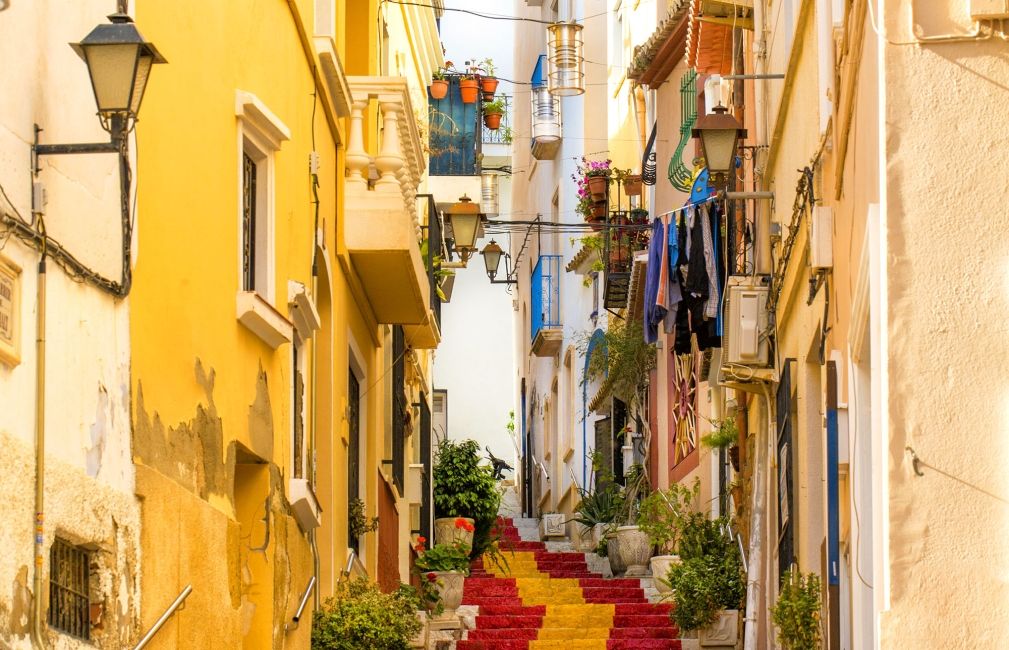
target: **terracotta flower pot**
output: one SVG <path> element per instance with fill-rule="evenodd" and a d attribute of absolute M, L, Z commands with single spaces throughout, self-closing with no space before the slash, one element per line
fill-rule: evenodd
<path fill-rule="evenodd" d="M 449 571 L 447 572 L 431 572 L 423 576 L 422 579 L 429 579 L 429 576 L 433 574 L 436 578 L 433 582 L 437 593 L 444 608 L 444 617 L 453 616 L 456 610 L 462 603 L 465 574 L 459 571 Z"/>
<path fill-rule="evenodd" d="M 668 574 L 671 567 L 675 564 L 679 564 L 682 561 L 678 555 L 659 555 L 651 558 L 650 562 L 654 586 L 660 594 L 671 593 L 672 590 L 668 583 Z"/>
<path fill-rule="evenodd" d="M 642 192 L 642 180 L 640 175 L 633 175 L 625 178 L 623 182 L 623 188 L 626 195 L 631 196 L 640 196 Z"/>
<path fill-rule="evenodd" d="M 607 206 L 605 200 L 594 202 L 592 208 L 592 215 L 593 217 L 605 219 L 606 215 L 606 210 Z"/>
<path fill-rule="evenodd" d="M 605 217 L 597 217 L 593 215 L 585 216 L 585 221 L 590 224 L 591 230 L 595 232 L 599 232 L 603 230 L 605 226 Z"/>
<path fill-rule="evenodd" d="M 479 85 L 477 79 L 462 79 L 459 83 L 460 94 L 463 103 L 468 104 L 476 103 L 479 92 Z"/>
<path fill-rule="evenodd" d="M 489 129 L 494 130 L 499 129 L 502 117 L 502 113 L 484 113 L 483 118 L 485 126 Z"/>
<path fill-rule="evenodd" d="M 598 201 L 605 200 L 607 192 L 609 181 L 608 177 L 602 176 L 588 176 L 587 181 L 588 187 L 594 201 Z"/>
<path fill-rule="evenodd" d="M 438 80 L 436 79 L 431 81 L 430 90 L 431 98 L 438 100 L 445 98 L 448 92 L 449 84 L 447 80 Z"/>
<path fill-rule="evenodd" d="M 618 248 L 611 248 L 609 255 L 610 266 L 624 266 L 629 260 L 629 250 L 625 247 L 620 247 Z"/>
<path fill-rule="evenodd" d="M 435 519 L 435 539 L 437 544 L 452 544 L 458 540 L 469 546 L 472 547 L 474 532 L 474 520 L 471 518 L 457 517 L 448 517 Z"/>
<path fill-rule="evenodd" d="M 480 84 L 484 102 L 485 101 L 492 101 L 499 83 L 498 79 L 494 77 L 481 77 Z"/>
<path fill-rule="evenodd" d="M 627 565 L 626 575 L 630 577 L 646 576 L 651 555 L 651 545 L 647 534 L 640 530 L 638 526 L 622 526 L 617 528 L 617 537 L 619 544 L 619 552 L 623 563 Z"/>

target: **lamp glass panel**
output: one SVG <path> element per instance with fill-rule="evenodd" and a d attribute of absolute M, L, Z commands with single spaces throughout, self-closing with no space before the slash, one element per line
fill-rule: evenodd
<path fill-rule="evenodd" d="M 472 249 L 475 245 L 479 220 L 479 214 L 451 214 L 452 229 L 457 249 Z"/>
<path fill-rule="evenodd" d="M 145 91 L 153 61 L 153 56 L 149 54 L 141 54 L 137 63 L 137 71 L 133 86 L 130 109 L 133 115 L 138 114 L 140 105 Z"/>
<path fill-rule="evenodd" d="M 727 173 L 731 168 L 735 152 L 737 133 L 736 129 L 707 129 L 702 131 L 701 136 L 704 153 L 709 172 L 716 173 Z"/>
<path fill-rule="evenodd" d="M 496 275 L 499 267 L 502 254 L 501 250 L 492 250 L 483 252 L 485 266 L 487 273 L 492 277 Z"/>
<path fill-rule="evenodd" d="M 134 75 L 139 45 L 137 43 L 119 44 L 83 45 L 99 112 L 124 111 L 130 110 L 130 98 L 134 88 Z"/>

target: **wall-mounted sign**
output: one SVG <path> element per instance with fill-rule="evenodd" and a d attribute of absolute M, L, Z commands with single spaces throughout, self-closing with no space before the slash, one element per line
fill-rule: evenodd
<path fill-rule="evenodd" d="M 12 366 L 20 364 L 20 338 L 21 334 L 20 309 L 21 270 L 19 266 L 4 258 L 0 257 L 0 360 Z"/>

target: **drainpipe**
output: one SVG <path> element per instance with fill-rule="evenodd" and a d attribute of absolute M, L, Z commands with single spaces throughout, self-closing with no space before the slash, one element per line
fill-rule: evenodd
<path fill-rule="evenodd" d="M 311 430 L 309 436 L 309 474 L 313 493 L 317 485 L 316 451 L 317 439 L 317 395 L 318 373 L 318 338 L 321 334 L 321 330 L 313 340 L 311 348 L 312 352 L 311 397 Z M 321 563 L 317 540 L 317 528 L 309 532 L 309 539 L 313 562 L 313 582 L 318 585 L 321 575 Z M 315 248 L 313 245 L 312 286 L 312 301 L 317 300 L 318 292 L 318 267 Z M 314 589 L 313 610 L 319 609 L 321 602 L 320 589 Z M 318 210 L 318 202 L 316 202 L 316 210 Z"/>
<path fill-rule="evenodd" d="M 755 650 L 758 646 L 758 620 L 757 611 L 761 600 L 763 561 L 764 526 L 766 499 L 768 452 L 767 443 L 774 440 L 772 433 L 774 424 L 773 407 L 769 388 L 765 383 L 762 387 L 765 404 L 762 416 L 766 417 L 767 427 L 757 427 L 756 431 L 751 520 L 749 546 L 747 561 L 747 586 L 744 631 L 744 650 Z M 762 439 L 766 435 L 769 440 Z"/>
<path fill-rule="evenodd" d="M 766 78 L 767 46 L 767 36 L 764 2 L 755 2 L 754 7 L 755 41 L 754 45 L 756 74 L 761 76 L 754 82 L 754 90 L 756 145 L 767 145 L 768 136 L 768 104 L 767 100 L 768 82 Z M 771 274 L 770 218 L 769 207 L 764 201 L 755 200 L 757 246 L 755 264 L 755 269 L 758 274 Z M 761 170 L 761 190 L 769 189 L 765 180 L 767 170 Z"/>
<path fill-rule="evenodd" d="M 37 650 L 44 650 L 46 646 L 43 624 L 44 613 L 43 600 L 44 514 L 45 426 L 45 368 L 46 286 L 46 253 L 44 231 L 43 238 L 42 256 L 38 266 L 37 295 L 36 379 L 35 448 L 35 520 L 33 594 L 31 630 L 32 646 Z"/>

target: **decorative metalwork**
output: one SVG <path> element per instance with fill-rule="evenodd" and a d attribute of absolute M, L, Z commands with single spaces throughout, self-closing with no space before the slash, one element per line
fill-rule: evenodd
<path fill-rule="evenodd" d="M 699 355 L 693 350 L 690 354 L 677 355 L 674 359 L 676 401 L 672 409 L 673 427 L 673 466 L 679 465 L 697 447 L 697 395 L 699 364 Z"/>
<path fill-rule="evenodd" d="M 533 271 L 530 288 L 531 298 L 531 340 L 535 340 L 538 333 L 543 329 L 556 328 L 561 326 L 560 315 L 560 285 L 561 263 L 562 255 L 541 255 Z"/>
<path fill-rule="evenodd" d="M 242 256 L 243 290 L 248 291 L 255 291 L 256 224 L 257 167 L 255 162 L 247 153 L 243 153 L 243 209 L 242 232 Z"/>
<path fill-rule="evenodd" d="M 429 176 L 472 176 L 481 174 L 481 117 L 478 102 L 464 104 L 460 93 L 459 82 L 463 76 L 454 74 L 444 76 L 449 83 L 448 93 L 442 100 L 429 97 L 428 108 L 429 148 L 430 155 Z"/>
<path fill-rule="evenodd" d="M 484 125 L 482 128 L 482 142 L 486 144 L 511 144 L 511 134 L 512 100 L 511 96 L 507 95 L 497 94 L 494 99 L 502 102 L 504 109 L 499 128 L 493 130 Z"/>
<path fill-rule="evenodd" d="M 352 504 L 359 498 L 360 482 L 360 403 L 361 396 L 359 381 L 353 369 L 348 369 L 348 406 L 347 410 L 348 430 L 348 514 L 353 512 Z M 347 546 L 356 551 L 360 550 L 360 543 L 358 538 L 351 535 Z M 348 530 L 350 530 L 350 520 L 348 515 Z"/>
<path fill-rule="evenodd" d="M 407 423 L 410 417 L 410 406 L 406 396 L 406 354 L 407 350 L 403 327 L 396 324 L 393 328 L 392 351 L 393 356 L 392 379 L 392 411 L 391 415 L 392 425 L 392 478 L 400 494 L 404 494 L 405 480 L 405 444 Z"/>
<path fill-rule="evenodd" d="M 90 640 L 90 560 L 88 552 L 57 537 L 50 548 L 50 583 L 48 623 L 53 628 L 83 640 Z"/>
<path fill-rule="evenodd" d="M 681 113 L 680 140 L 676 149 L 670 160 L 667 173 L 670 182 L 678 191 L 689 192 L 692 184 L 694 172 L 683 164 L 682 157 L 684 151 L 692 139 L 692 131 L 697 118 L 697 93 L 696 84 L 698 75 L 696 70 L 690 69 L 681 79 L 680 87 Z"/>

